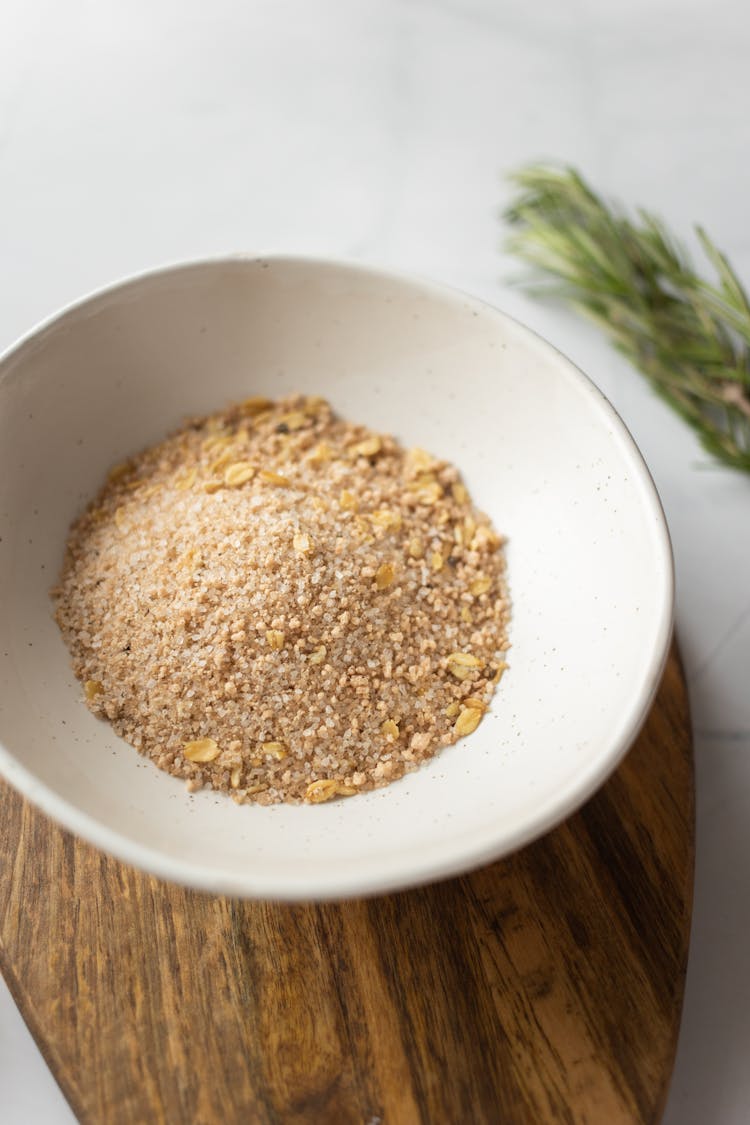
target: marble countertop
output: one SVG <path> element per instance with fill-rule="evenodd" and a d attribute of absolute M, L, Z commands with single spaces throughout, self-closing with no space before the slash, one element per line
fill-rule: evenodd
<path fill-rule="evenodd" d="M 5 0 L 0 48 L 0 348 L 68 300 L 124 274 L 172 260 L 234 250 L 289 251 L 347 257 L 431 276 L 490 300 L 529 323 L 581 366 L 610 397 L 638 441 L 660 490 L 674 542 L 678 584 L 677 629 L 692 695 L 697 772 L 698 832 L 695 911 L 683 1024 L 665 1123 L 669 1125 L 743 1125 L 750 1119 L 750 976 L 745 967 L 750 925 L 750 477 L 712 467 L 689 432 L 590 328 L 562 311 L 526 300 L 509 281 L 516 268 L 500 254 L 499 208 L 508 196 L 503 174 L 529 159 L 554 156 L 576 164 L 600 187 L 629 201 L 645 202 L 682 232 L 699 218 L 750 283 L 750 233 L 746 206 L 750 130 L 750 9 L 738 0 L 360 0 L 159 0 L 101 1 Z M 0 1077 L 5 1125 L 61 1125 L 73 1118 L 4 987 L 0 984 Z"/>

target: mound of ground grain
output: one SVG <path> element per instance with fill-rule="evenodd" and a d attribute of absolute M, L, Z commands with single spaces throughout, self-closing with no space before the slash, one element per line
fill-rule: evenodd
<path fill-rule="evenodd" d="M 473 506 L 454 466 L 336 417 L 324 400 L 297 396 L 277 402 L 254 398 L 217 415 L 191 420 L 171 437 L 111 470 L 107 483 L 71 530 L 56 600 L 56 614 L 90 709 L 160 767 L 187 781 L 191 791 L 205 786 L 263 804 L 349 796 L 396 779 L 477 726 L 503 670 L 509 609 L 501 538 Z"/>

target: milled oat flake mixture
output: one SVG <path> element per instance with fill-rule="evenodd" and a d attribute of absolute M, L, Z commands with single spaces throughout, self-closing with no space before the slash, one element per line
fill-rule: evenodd
<path fill-rule="evenodd" d="M 320 802 L 365 791 L 395 780 L 478 726 L 506 665 L 508 606 L 502 540 L 485 516 L 474 508 L 455 467 L 419 449 L 405 450 L 395 439 L 339 419 L 323 399 L 297 396 L 274 402 L 256 396 L 219 414 L 191 420 L 165 441 L 111 470 L 107 483 L 71 530 L 60 585 L 53 591 L 57 616 L 89 708 L 162 769 L 186 780 L 191 791 L 206 787 L 231 793 L 238 802 Z"/>

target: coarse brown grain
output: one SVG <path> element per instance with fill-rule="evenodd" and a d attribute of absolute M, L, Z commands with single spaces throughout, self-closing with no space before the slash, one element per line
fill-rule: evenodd
<path fill-rule="evenodd" d="M 89 708 L 156 764 L 186 781 L 191 792 L 206 786 L 227 793 L 239 802 L 319 802 L 375 788 L 398 778 L 478 726 L 504 669 L 509 611 L 502 541 L 485 515 L 475 509 L 455 467 L 421 450 L 405 450 L 394 438 L 339 419 L 323 399 L 295 396 L 275 403 L 257 396 L 216 415 L 191 420 L 166 440 L 111 470 L 100 493 L 71 529 L 63 571 L 55 592 L 56 613 Z"/>

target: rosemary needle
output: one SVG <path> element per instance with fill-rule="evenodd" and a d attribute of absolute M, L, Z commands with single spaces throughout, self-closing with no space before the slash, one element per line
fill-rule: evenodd
<path fill-rule="evenodd" d="M 535 269 L 535 292 L 553 294 L 590 316 L 604 329 L 616 347 L 642 371 L 656 391 L 695 429 L 705 449 L 725 465 L 750 472 L 750 301 L 741 283 L 724 256 L 700 227 L 695 231 L 716 279 L 709 282 L 697 273 L 687 253 L 658 218 L 640 209 L 634 219 L 596 194 L 576 170 L 538 164 L 524 168 L 510 178 L 518 194 L 504 215 L 511 227 L 507 248 Z"/>

